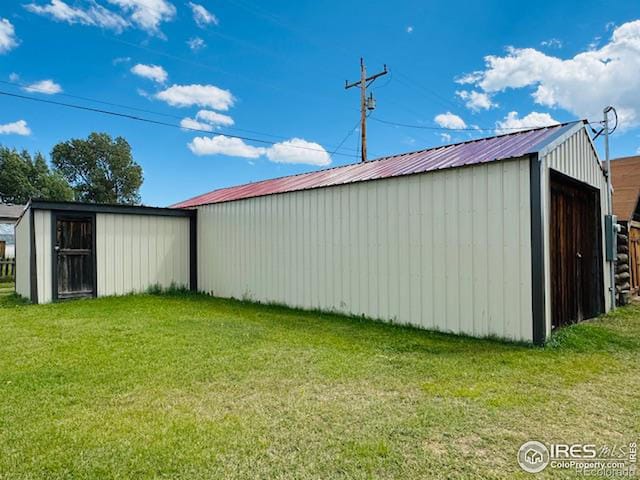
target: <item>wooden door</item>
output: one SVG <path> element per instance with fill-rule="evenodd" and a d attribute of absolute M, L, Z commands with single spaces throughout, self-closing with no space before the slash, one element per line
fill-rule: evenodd
<path fill-rule="evenodd" d="M 92 217 L 80 217 L 60 215 L 55 215 L 54 275 L 54 288 L 55 298 L 59 299 L 95 296 L 95 281 L 94 240 L 93 236 L 94 222 Z"/>
<path fill-rule="evenodd" d="M 551 290 L 552 329 L 597 316 L 604 311 L 601 225 L 599 196 L 597 190 L 552 171 L 551 176 L 550 234 Z"/>
<path fill-rule="evenodd" d="M 631 292 L 637 294 L 640 289 L 640 228 L 634 225 L 630 225 L 629 232 L 629 252 L 630 274 L 630 282 Z"/>

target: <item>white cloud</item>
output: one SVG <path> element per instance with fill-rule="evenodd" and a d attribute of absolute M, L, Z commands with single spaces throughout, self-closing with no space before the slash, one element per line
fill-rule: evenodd
<path fill-rule="evenodd" d="M 218 135 L 211 137 L 195 137 L 188 145 L 189 149 L 195 154 L 200 156 L 205 155 L 212 155 L 219 154 L 229 156 L 256 159 L 265 153 L 266 149 L 262 147 L 256 147 L 246 144 L 243 140 L 222 135 Z"/>
<path fill-rule="evenodd" d="M 322 146 L 317 143 L 308 141 L 298 138 L 292 139 L 277 143 L 267 149 L 266 155 L 269 160 L 276 163 L 299 164 L 307 164 L 319 166 L 325 166 L 331 164 L 331 158 L 327 151 Z"/>
<path fill-rule="evenodd" d="M 196 137 L 186 145 L 195 155 L 224 155 L 228 156 L 255 159 L 264 155 L 269 160 L 276 163 L 299 164 L 307 164 L 319 166 L 325 166 L 331 163 L 330 155 L 321 145 L 298 138 L 295 138 L 274 144 L 270 147 L 257 147 L 247 144 L 242 139 L 220 135 L 210 137 Z"/>
<path fill-rule="evenodd" d="M 211 124 L 200 122 L 194 119 L 188 117 L 181 120 L 180 126 L 185 129 L 198 130 L 209 131 L 209 132 L 214 130 L 214 128 Z"/>
<path fill-rule="evenodd" d="M 137 64 L 132 67 L 130 71 L 136 75 L 153 81 L 159 83 L 165 83 L 168 78 L 168 74 L 162 66 L 154 65 Z"/>
<path fill-rule="evenodd" d="M 439 133 L 442 142 L 445 143 L 450 143 L 452 138 L 450 134 L 446 133 L 441 133 L 440 135 Z"/>
<path fill-rule="evenodd" d="M 174 85 L 156 94 L 156 97 L 172 106 L 181 107 L 193 106 L 208 107 L 218 110 L 226 111 L 234 104 L 235 99 L 231 92 L 212 85 L 205 85 L 193 84 L 191 85 Z"/>
<path fill-rule="evenodd" d="M 131 61 L 131 57 L 117 57 L 113 59 L 112 64 L 115 66 L 124 63 L 128 63 Z"/>
<path fill-rule="evenodd" d="M 60 93 L 63 91 L 61 86 L 52 80 L 48 79 L 35 82 L 24 87 L 23 86 L 23 90 L 32 93 L 40 93 L 44 94 L 49 95 Z"/>
<path fill-rule="evenodd" d="M 12 134 L 24 136 L 27 136 L 31 134 L 31 131 L 27 124 L 26 120 L 20 120 L 15 122 L 6 124 L 0 124 L 0 134 Z"/>
<path fill-rule="evenodd" d="M 119 15 L 94 2 L 91 2 L 91 7 L 84 9 L 77 7 L 73 7 L 61 0 L 50 0 L 50 3 L 42 5 L 32 3 L 24 5 L 27 10 L 36 14 L 50 17 L 54 20 L 71 24 L 78 24 L 95 26 L 120 32 L 128 26 L 129 22 Z"/>
<path fill-rule="evenodd" d="M 18 73 L 12 72 L 9 76 L 9 81 L 14 83 L 19 81 L 20 79 L 20 77 Z"/>
<path fill-rule="evenodd" d="M 207 46 L 205 42 L 202 38 L 198 37 L 194 37 L 192 38 L 191 38 L 186 42 L 189 47 L 192 51 L 197 51 Z"/>
<path fill-rule="evenodd" d="M 212 13 L 207 10 L 204 6 L 191 2 L 188 4 L 192 11 L 194 20 L 200 28 L 204 28 L 210 24 L 217 25 L 219 24 L 217 17 Z"/>
<path fill-rule="evenodd" d="M 462 129 L 468 127 L 462 118 L 450 112 L 447 112 L 442 114 L 437 115 L 434 119 L 435 121 L 440 127 L 452 129 Z"/>
<path fill-rule="evenodd" d="M 463 101 L 464 99 L 466 107 L 476 112 L 483 109 L 487 110 L 497 106 L 497 104 L 493 102 L 491 98 L 487 93 L 481 92 L 474 90 L 469 91 L 465 90 L 456 91 L 456 95 L 460 97 Z"/>
<path fill-rule="evenodd" d="M 197 120 L 201 120 L 213 125 L 230 126 L 234 125 L 234 120 L 230 116 L 222 114 L 209 110 L 200 110 L 196 115 Z"/>
<path fill-rule="evenodd" d="M 482 71 L 473 71 L 475 72 L 468 73 L 456 78 L 455 81 L 456 83 L 464 85 L 467 84 L 473 84 L 477 82 L 482 79 L 483 73 Z"/>
<path fill-rule="evenodd" d="M 411 33 L 414 31 L 414 27 L 413 26 L 409 26 L 406 28 L 406 32 L 410 34 Z"/>
<path fill-rule="evenodd" d="M 131 21 L 147 32 L 161 36 L 160 27 L 161 23 L 173 20 L 176 14 L 176 9 L 174 5 L 166 0 L 106 0 L 110 3 L 119 7 L 130 15 Z"/>
<path fill-rule="evenodd" d="M 496 121 L 496 133 L 510 133 L 518 130 L 522 130 L 558 124 L 559 122 L 553 118 L 548 113 L 532 112 L 521 118 L 518 116 L 518 112 L 512 111 L 501 121 Z"/>
<path fill-rule="evenodd" d="M 509 89 L 533 88 L 532 96 L 535 103 L 548 107 L 561 108 L 581 118 L 599 119 L 606 104 L 615 106 L 620 117 L 621 128 L 627 128 L 640 124 L 640 57 L 640 19 L 620 25 L 614 29 L 608 42 L 601 47 L 579 53 L 571 58 L 563 59 L 548 55 L 532 48 L 509 48 L 504 56 L 485 56 L 485 70 L 461 77 L 457 82 L 472 84 L 486 93 L 493 94 Z"/>
<path fill-rule="evenodd" d="M 560 48 L 564 45 L 563 44 L 561 40 L 554 38 L 550 38 L 552 39 L 545 40 L 540 43 L 541 46 L 551 48 Z"/>
<path fill-rule="evenodd" d="M 30 3 L 24 6 L 28 11 L 70 24 L 78 24 L 95 26 L 120 32 L 133 24 L 151 34 L 162 36 L 160 29 L 160 23 L 174 19 L 176 12 L 174 5 L 167 0 L 106 0 L 112 5 L 118 7 L 123 15 L 117 13 L 104 7 L 93 0 L 88 0 L 89 5 L 86 9 L 78 6 L 71 6 L 63 0 L 51 0 L 46 4 Z"/>
<path fill-rule="evenodd" d="M 17 46 L 19 43 L 15 33 L 15 28 L 9 20 L 2 18 L 0 21 L 0 54 L 8 52 Z"/>

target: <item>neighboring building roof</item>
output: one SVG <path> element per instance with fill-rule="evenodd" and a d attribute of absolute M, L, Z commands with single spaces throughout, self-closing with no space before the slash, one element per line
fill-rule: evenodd
<path fill-rule="evenodd" d="M 634 156 L 611 160 L 613 194 L 613 206 L 614 214 L 622 221 L 627 221 L 632 218 L 640 200 L 640 156 Z"/>
<path fill-rule="evenodd" d="M 0 204 L 0 223 L 15 223 L 22 213 L 25 208 L 25 205 Z"/>
<path fill-rule="evenodd" d="M 569 131 L 580 125 L 581 129 L 584 122 L 580 121 L 512 133 L 427 149 L 414 152 L 384 157 L 375 160 L 296 175 L 261 181 L 243 185 L 216 190 L 172 205 L 173 208 L 188 208 L 211 203 L 217 203 L 267 195 L 394 177 L 478 164 L 521 157 L 537 152 Z"/>

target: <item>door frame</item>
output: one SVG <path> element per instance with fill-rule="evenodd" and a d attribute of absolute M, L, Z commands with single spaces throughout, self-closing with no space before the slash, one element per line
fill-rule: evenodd
<path fill-rule="evenodd" d="M 80 298 L 93 298 L 97 297 L 97 267 L 96 244 L 96 216 L 95 212 L 68 211 L 58 210 L 51 210 L 51 246 L 52 268 L 52 301 L 54 302 Z M 92 245 L 92 276 L 93 290 L 91 295 L 85 295 L 71 296 L 63 298 L 58 298 L 58 256 L 55 248 L 56 244 L 57 230 L 57 220 L 62 218 L 75 219 L 89 219 L 91 223 L 91 227 L 92 237 L 91 241 Z"/>
<path fill-rule="evenodd" d="M 595 227 L 598 233 L 595 244 L 597 256 L 596 269 L 597 273 L 596 284 L 593 289 L 597 290 L 598 308 L 595 316 L 601 315 L 606 312 L 605 292 L 605 269 L 603 263 L 603 217 L 601 199 L 601 190 L 589 184 L 567 175 L 553 168 L 549 168 L 549 210 L 551 207 L 551 185 L 554 180 L 586 191 L 593 195 L 594 203 Z M 551 267 L 553 260 L 551 257 L 551 212 L 549 212 L 549 263 Z M 552 317 L 550 320 L 550 324 L 552 331 L 559 326 L 554 327 L 554 324 L 557 320 Z M 550 302 L 553 302 L 554 292 L 550 290 Z M 553 316 L 553 303 L 551 303 L 551 313 Z M 587 320 L 594 317 L 589 317 L 582 320 Z M 548 287 L 552 288 L 551 283 Z"/>

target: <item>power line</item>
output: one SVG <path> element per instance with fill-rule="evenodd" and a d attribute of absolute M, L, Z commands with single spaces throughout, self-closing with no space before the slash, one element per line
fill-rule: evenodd
<path fill-rule="evenodd" d="M 0 91 L 0 95 L 54 105 L 113 116 L 147 123 L 157 125 L 204 133 L 211 133 L 210 130 L 201 129 L 189 127 L 185 127 L 175 124 L 131 115 L 124 113 L 95 108 L 51 100 L 43 99 L 4 91 Z M 231 134 L 226 134 L 226 136 L 242 140 L 271 145 L 274 145 L 278 142 Z M 324 150 L 296 145 L 290 145 L 291 148 L 320 152 L 327 152 Z M 338 155 L 357 158 L 356 154 L 336 153 Z"/>
<path fill-rule="evenodd" d="M 55 95 L 79 100 L 135 111 L 179 120 L 183 120 L 185 116 L 180 116 L 168 113 L 161 112 L 154 110 L 146 109 L 118 103 L 111 102 L 90 97 L 81 96 L 60 92 Z M 219 130 L 223 133 L 229 130 L 241 132 L 285 140 L 290 138 L 290 136 L 276 135 L 259 131 L 235 127 L 225 126 Z M 47 93 L 46 91 L 21 82 L 15 82 L 0 80 L 0 84 L 3 84 L 14 87 L 18 86 L 23 88 L 28 88 L 36 92 Z M 346 146 L 344 149 L 355 152 L 357 150 Z M 333 145 L 327 145 L 330 147 Z"/>
<path fill-rule="evenodd" d="M 359 119 L 354 125 L 353 127 L 342 140 L 338 145 L 334 151 L 330 153 L 331 158 L 334 154 L 335 154 L 337 150 L 339 150 L 342 146 L 348 139 L 353 133 L 357 128 L 360 123 Z M 359 150 L 358 153 L 359 155 Z"/>
<path fill-rule="evenodd" d="M 559 125 L 557 124 L 515 127 L 501 127 L 497 126 L 493 127 L 469 127 L 461 128 L 443 127 L 420 125 L 402 123 L 385 120 L 371 116 L 371 119 L 380 123 L 401 127 L 418 129 L 440 131 L 468 131 L 466 132 L 480 131 L 512 130 L 513 131 L 526 130 L 540 128 L 549 128 Z M 590 124 L 599 124 L 602 122 L 587 122 Z"/>

